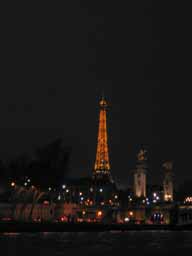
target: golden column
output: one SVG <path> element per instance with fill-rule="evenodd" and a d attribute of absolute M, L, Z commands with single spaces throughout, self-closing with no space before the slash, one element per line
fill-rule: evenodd
<path fill-rule="evenodd" d="M 103 96 L 100 102 L 100 106 L 99 123 L 98 136 L 97 145 L 97 149 L 95 165 L 94 172 L 93 176 L 96 178 L 101 178 L 105 176 L 110 176 L 110 169 L 109 156 L 108 147 L 107 128 L 107 120 L 106 113 L 107 103 Z"/>
<path fill-rule="evenodd" d="M 165 174 L 163 183 L 164 197 L 164 201 L 168 202 L 172 202 L 173 200 L 173 189 L 174 191 L 173 186 L 173 162 L 171 161 L 166 161 L 163 165 L 163 169 Z"/>
<path fill-rule="evenodd" d="M 147 166 L 146 162 L 147 160 L 146 155 L 147 151 L 145 149 L 141 149 L 137 155 L 137 165 L 135 170 L 134 171 L 134 196 L 138 198 L 145 198 L 146 196 L 146 180 Z"/>

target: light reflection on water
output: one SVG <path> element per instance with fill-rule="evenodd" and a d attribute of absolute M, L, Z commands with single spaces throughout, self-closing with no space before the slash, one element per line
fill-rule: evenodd
<path fill-rule="evenodd" d="M 50 256 L 59 255 L 96 255 L 100 254 L 121 256 L 120 255 L 127 255 L 130 253 L 140 253 L 143 255 L 173 255 L 176 253 L 188 253 L 192 254 L 192 231 L 180 231 L 176 232 L 168 231 L 130 231 L 126 232 L 103 232 L 98 233 L 92 232 L 88 233 L 84 232 L 74 233 L 76 232 L 67 233 L 50 233 L 46 232 L 42 233 L 4 233 L 0 234 L 0 250 L 4 252 L 3 256 L 16 255 L 22 256 L 23 255 L 32 256 L 43 255 Z"/>

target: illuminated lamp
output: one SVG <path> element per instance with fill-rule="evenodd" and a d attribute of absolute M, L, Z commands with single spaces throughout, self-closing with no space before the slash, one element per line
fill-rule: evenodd
<path fill-rule="evenodd" d="M 11 182 L 11 187 L 15 187 L 16 183 L 15 185 L 15 182 Z"/>
<path fill-rule="evenodd" d="M 132 211 L 128 213 L 130 214 L 128 215 L 133 216 L 133 212 Z"/>
<path fill-rule="evenodd" d="M 103 215 L 102 211 L 98 211 L 97 213 L 97 217 L 101 217 Z"/>

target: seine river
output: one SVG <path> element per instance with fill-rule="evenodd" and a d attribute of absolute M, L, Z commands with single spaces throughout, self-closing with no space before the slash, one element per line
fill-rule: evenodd
<path fill-rule="evenodd" d="M 98 256 L 107 255 L 114 255 L 118 256 L 123 255 L 139 255 L 154 255 L 152 256 L 161 255 L 192 255 L 192 231 L 173 231 L 175 232 L 167 231 L 130 231 L 126 232 L 83 233 L 42 233 L 34 234 L 30 233 L 22 234 L 0 234 L 0 255 L 3 256 L 15 255 L 22 256 L 35 256 L 39 255 L 43 256 L 66 255 L 68 256 L 73 255 L 100 255 Z"/>

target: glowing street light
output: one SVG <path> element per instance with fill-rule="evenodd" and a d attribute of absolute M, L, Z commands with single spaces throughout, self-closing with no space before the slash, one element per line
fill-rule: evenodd
<path fill-rule="evenodd" d="M 98 211 L 97 213 L 97 217 L 101 217 L 103 215 L 102 211 Z"/>
<path fill-rule="evenodd" d="M 192 201 L 192 197 L 190 196 L 189 196 L 185 198 L 184 202 L 187 203 L 191 203 Z"/>
<path fill-rule="evenodd" d="M 15 182 L 11 182 L 11 187 L 15 187 L 16 183 L 15 185 Z"/>

